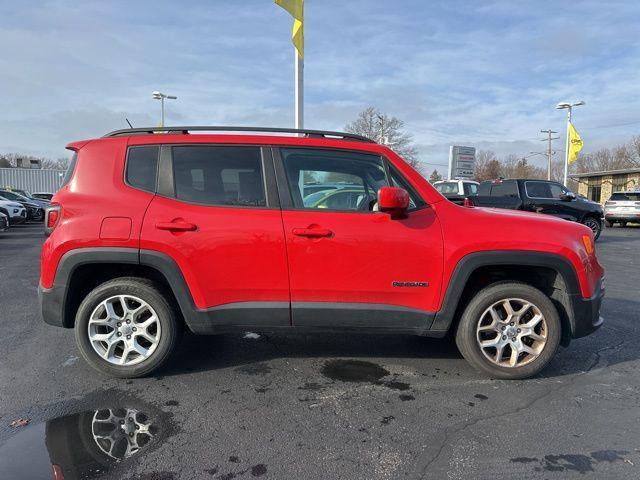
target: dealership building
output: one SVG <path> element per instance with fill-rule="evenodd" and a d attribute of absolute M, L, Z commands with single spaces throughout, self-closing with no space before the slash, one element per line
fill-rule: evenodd
<path fill-rule="evenodd" d="M 631 169 L 615 170 L 573 174 L 569 176 L 578 182 L 578 194 L 584 195 L 589 199 L 603 204 L 609 199 L 612 193 L 624 191 L 640 191 L 640 168 L 636 169 Z"/>

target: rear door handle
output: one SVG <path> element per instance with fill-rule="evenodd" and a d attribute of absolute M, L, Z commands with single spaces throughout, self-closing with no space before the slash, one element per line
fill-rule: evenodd
<path fill-rule="evenodd" d="M 155 225 L 156 229 L 177 232 L 194 231 L 198 228 L 196 224 L 180 221 L 179 221 L 177 222 L 157 222 Z"/>
<path fill-rule="evenodd" d="M 291 231 L 294 235 L 312 238 L 330 237 L 334 234 L 331 230 L 323 228 L 295 228 Z"/>

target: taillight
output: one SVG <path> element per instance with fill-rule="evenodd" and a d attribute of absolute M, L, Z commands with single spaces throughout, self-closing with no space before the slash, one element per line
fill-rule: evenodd
<path fill-rule="evenodd" d="M 61 215 L 61 206 L 58 204 L 51 204 L 45 208 L 45 232 L 48 236 L 54 230 L 58 223 Z"/>
<path fill-rule="evenodd" d="M 472 207 L 474 206 L 472 201 L 467 197 L 465 197 L 463 202 L 463 206 L 466 207 Z"/>

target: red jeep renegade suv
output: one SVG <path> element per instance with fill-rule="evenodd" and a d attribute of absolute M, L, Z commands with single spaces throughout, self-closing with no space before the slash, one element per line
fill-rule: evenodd
<path fill-rule="evenodd" d="M 539 214 L 458 206 L 450 202 L 389 148 L 357 135 L 306 130 L 217 127 L 174 127 L 115 131 L 102 138 L 72 143 L 66 147 L 76 152 L 65 182 L 45 214 L 49 237 L 42 247 L 40 293 L 44 322 L 74 330 L 79 350 L 90 365 L 117 378 L 149 375 L 167 360 L 185 328 L 198 335 L 239 331 L 357 331 L 442 337 L 452 330 L 462 355 L 475 367 L 496 378 L 524 378 L 539 372 L 553 357 L 559 345 L 594 332 L 602 323 L 599 311 L 604 292 L 603 271 L 595 256 L 592 231 L 585 226 Z"/>

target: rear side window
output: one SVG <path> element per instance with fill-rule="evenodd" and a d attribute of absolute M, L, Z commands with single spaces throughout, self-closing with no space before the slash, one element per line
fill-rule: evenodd
<path fill-rule="evenodd" d="M 172 147 L 175 190 L 175 197 L 181 200 L 209 205 L 234 206 L 248 206 L 261 207 L 266 206 L 266 199 L 263 174 L 261 164 L 261 156 L 259 147 L 239 147 L 195 145 Z"/>
<path fill-rule="evenodd" d="M 126 182 L 133 187 L 151 192 L 155 192 L 159 151 L 159 146 L 138 146 L 129 148 L 128 153 L 126 171 Z"/>

